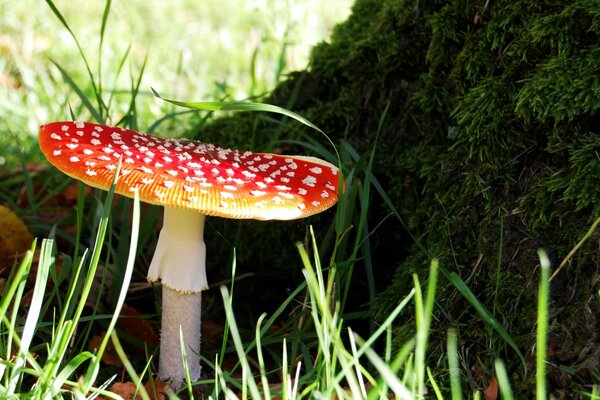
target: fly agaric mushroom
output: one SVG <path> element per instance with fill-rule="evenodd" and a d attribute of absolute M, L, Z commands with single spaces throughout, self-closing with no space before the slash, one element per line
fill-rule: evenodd
<path fill-rule="evenodd" d="M 39 136 L 40 147 L 50 162 L 64 173 L 91 186 L 106 190 L 110 187 L 119 159 L 122 165 L 115 192 L 131 198 L 136 187 L 141 200 L 148 203 L 164 206 L 164 218 L 156 249 L 148 271 L 149 281 L 161 281 L 163 286 L 159 376 L 178 389 L 186 378 L 180 347 L 180 329 L 185 346 L 190 377 L 194 381 L 200 378 L 200 333 L 201 291 L 208 288 L 205 269 L 205 248 L 203 237 L 205 215 L 238 219 L 287 220 L 302 218 L 324 211 L 336 203 L 338 196 L 338 171 L 335 166 L 314 157 L 281 155 L 236 151 L 185 139 L 162 138 L 122 128 L 79 122 L 56 122 L 41 126 Z"/>

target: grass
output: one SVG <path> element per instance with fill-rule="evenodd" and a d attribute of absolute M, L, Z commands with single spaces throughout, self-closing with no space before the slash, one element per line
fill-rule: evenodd
<path fill-rule="evenodd" d="M 213 358 L 203 358 L 204 378 L 199 382 L 189 382 L 182 392 L 169 397 L 200 397 L 199 390 L 206 398 L 301 399 L 399 398 L 482 399 L 480 390 L 465 389 L 467 370 L 461 363 L 460 327 L 449 328 L 443 359 L 432 358 L 431 338 L 436 309 L 437 286 L 445 278 L 467 299 L 482 320 L 526 363 L 517 341 L 493 316 L 459 276 L 448 272 L 436 259 L 432 260 L 425 280 L 414 274 L 413 287 L 378 326 L 373 320 L 368 335 L 361 337 L 352 329 L 346 304 L 353 272 L 359 263 L 367 266 L 367 279 L 374 280 L 371 237 L 378 227 L 369 225 L 367 216 L 373 191 L 378 193 L 392 211 L 389 217 L 402 224 L 401 217 L 372 171 L 373 154 L 358 154 L 348 142 L 337 143 L 334 150 L 319 134 L 295 143 L 330 161 L 342 164 L 347 183 L 334 219 L 319 244 L 311 228 L 308 241 L 297 243 L 297 266 L 303 270 L 304 279 L 271 315 L 260 315 L 252 332 L 239 325 L 233 305 L 247 300 L 236 298 L 236 265 L 234 252 L 231 283 L 221 286 L 217 308 L 223 312 L 226 326 L 221 345 Z M 120 398 L 108 389 L 118 380 L 130 381 L 143 399 L 153 398 L 152 389 L 143 384 L 152 376 L 154 356 L 150 347 L 142 364 L 129 361 L 121 343 L 124 333 L 115 326 L 128 291 L 128 282 L 135 279 L 135 266 L 151 236 L 155 220 L 152 209 L 141 212 L 139 201 L 115 201 L 112 192 L 88 195 L 79 184 L 73 213 L 64 218 L 73 222 L 74 231 L 67 232 L 50 225 L 48 238 L 33 244 L 7 278 L 0 300 L 0 393 L 3 398 Z M 38 112 L 47 103 L 56 108 L 39 115 L 70 118 L 64 112 L 138 128 L 178 122 L 187 127 L 204 122 L 205 114 L 184 112 L 147 95 L 141 89 L 152 69 L 152 57 L 143 58 L 124 81 L 118 80 L 137 50 L 128 44 L 106 57 L 99 43 L 112 41 L 110 34 L 117 34 L 108 1 L 101 10 L 100 31 L 107 33 L 96 37 L 99 59 L 90 58 L 86 39 L 78 39 L 88 68 L 81 74 L 65 66 L 65 55 L 57 54 L 40 77 L 32 80 L 29 95 L 39 103 Z M 537 321 L 536 374 L 536 397 L 547 398 L 546 353 L 549 312 L 550 265 L 541 251 Z M 216 84 L 217 91 L 190 88 L 185 96 L 165 89 L 167 79 L 153 86 L 167 97 L 195 97 L 221 100 L 251 97 L 266 90 L 269 79 L 258 79 L 258 61 L 252 57 L 250 80 L 242 81 L 238 89 Z M 2 182 L 8 189 L 23 184 L 32 213 L 41 211 L 69 183 L 55 173 L 45 180 L 23 168 L 22 175 L 9 183 Z M 496 359 L 493 366 L 502 398 L 513 399 L 511 381 L 502 360 Z M 394 346 L 395 326 L 402 317 L 416 321 L 408 340 Z M 61 25 L 79 33 L 60 4 L 44 23 Z M 124 378 L 102 361 L 111 344 L 127 372 Z M 101 329 L 105 334 L 96 350 L 86 348 L 92 333 Z M 117 272 L 123 276 L 111 284 L 110 264 L 126 266 Z M 580 396 L 592 399 L 600 398 L 598 386 Z M 105 296 L 115 298 L 110 309 L 99 310 Z M 23 77 L 33 71 L 22 64 L 17 65 Z M 285 70 L 277 57 L 275 76 Z M 57 103 L 50 95 L 59 92 L 66 96 Z M 43 79 L 48 79 L 48 86 L 34 94 Z M 4 195 L 1 200 L 16 206 L 16 200 Z M 24 166 L 29 159 L 27 154 L 17 158 Z M 25 103 L 7 103 L 22 111 Z M 376 296 L 374 285 L 370 285 L 370 301 Z M 380 128 L 385 122 L 387 110 L 380 116 Z M 127 6 L 119 4 L 116 13 L 124 12 Z M 161 105 L 143 106 L 148 99 Z M 192 73 L 182 64 L 180 74 Z M 146 107 L 156 113 L 149 120 Z M 21 116 L 17 115 L 11 124 L 18 125 Z M 70 48 L 70 58 L 80 50 Z M 96 285 L 98 275 L 105 284 Z M 40 181 L 42 190 L 34 187 Z"/>
<path fill-rule="evenodd" d="M 3 140 L 11 149 L 0 154 L 0 165 L 14 168 L 19 159 L 11 154 L 24 153 L 28 160 L 38 160 L 35 138 L 39 126 L 45 122 L 70 118 L 70 107 L 80 119 L 89 119 L 89 109 L 81 109 L 81 97 L 64 84 L 65 74 L 78 85 L 87 99 L 96 104 L 96 94 L 110 94 L 111 100 L 105 99 L 110 106 L 112 122 L 116 123 L 129 110 L 132 81 L 141 76 L 140 93 L 137 97 L 140 128 L 147 129 L 159 118 L 174 112 L 182 113 L 162 130 L 180 136 L 201 119 L 154 98 L 149 87 L 170 98 L 203 99 L 243 99 L 260 97 L 274 87 L 288 72 L 305 68 L 311 46 L 328 37 L 333 25 L 348 16 L 351 0 L 345 0 L 325 5 L 318 1 L 306 0 L 298 2 L 270 0 L 240 2 L 233 0 L 199 3 L 192 0 L 110 2 L 109 13 L 105 15 L 106 2 L 89 2 L 78 4 L 63 0 L 57 0 L 55 4 L 77 40 L 91 70 L 96 73 L 95 92 L 88 71 L 83 66 L 76 42 L 50 8 L 36 0 L 0 0 L 0 26 L 0 117 L 3 121 Z M 93 104 L 100 112 L 103 107 Z"/>
<path fill-rule="evenodd" d="M 436 388 L 434 397 L 442 400 L 445 396 L 428 368 L 428 339 L 435 300 L 435 292 L 439 269 L 436 259 L 431 263 L 427 288 L 424 293 L 418 278 L 414 276 L 414 288 L 370 337 L 364 339 L 353 333 L 344 321 L 335 288 L 338 279 L 332 264 L 326 269 L 321 262 L 314 234 L 311 230 L 311 242 L 308 247 L 300 242 L 297 246 L 306 280 L 263 326 L 266 314 L 258 319 L 254 341 L 244 344 L 232 307 L 233 284 L 229 289 L 222 285 L 221 291 L 225 314 L 241 371 L 241 377 L 234 377 L 235 370 L 223 371 L 217 362 L 207 365 L 214 370 L 214 378 L 205 394 L 211 397 L 235 398 L 241 392 L 242 398 L 341 398 L 385 398 L 389 393 L 400 399 L 423 398 L 427 387 Z M 25 255 L 21 263 L 7 283 L 0 304 L 2 334 L 0 388 L 3 398 L 18 398 L 26 394 L 32 398 L 67 398 L 72 396 L 84 398 L 96 394 L 118 398 L 105 389 L 114 377 L 105 382 L 97 382 L 102 356 L 110 337 L 118 345 L 114 329 L 119 310 L 123 303 L 132 273 L 139 228 L 139 200 L 134 199 L 129 260 L 117 305 L 110 319 L 105 339 L 95 353 L 71 351 L 70 346 L 78 334 L 76 329 L 82 322 L 82 309 L 89 299 L 94 273 L 106 242 L 106 230 L 110 216 L 112 192 L 108 192 L 104 204 L 95 243 L 90 258 L 84 255 L 72 274 L 83 277 L 84 284 L 79 297 L 72 296 L 79 279 L 74 279 L 69 285 L 63 305 L 51 313 L 45 305 L 47 281 L 52 278 L 50 271 L 57 267 L 53 239 L 42 241 L 32 299 L 28 309 L 21 309 L 20 304 L 26 289 L 27 276 L 32 269 L 35 244 Z M 276 320 L 299 293 L 307 292 L 313 332 L 303 340 L 316 337 L 315 348 L 299 362 L 289 359 L 286 338 L 281 343 L 282 360 L 277 373 L 268 373 L 263 356 L 262 342 Z M 541 273 L 538 312 L 538 349 L 543 349 L 548 323 L 548 307 L 549 267 L 546 255 L 540 251 Z M 448 367 L 452 399 L 477 398 L 477 394 L 463 395 L 457 345 L 457 333 L 453 329 L 448 332 Z M 391 347 L 392 323 L 403 313 L 414 313 L 417 322 L 414 337 L 392 356 Z M 545 399 L 545 351 L 537 351 L 537 398 Z M 510 399 L 511 389 L 501 362 L 497 360 L 500 391 Z M 132 369 L 125 356 L 121 353 L 131 380 L 143 391 L 142 378 Z M 253 368 L 248 361 L 252 351 L 257 351 L 260 368 Z M 47 336 L 46 329 L 50 329 L 51 340 L 45 345 L 34 338 Z M 383 356 L 372 348 L 377 341 L 383 342 Z"/>

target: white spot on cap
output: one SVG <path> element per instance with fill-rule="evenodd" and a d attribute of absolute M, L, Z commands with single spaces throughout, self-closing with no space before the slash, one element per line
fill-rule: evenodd
<path fill-rule="evenodd" d="M 252 173 L 248 171 L 244 170 L 243 172 L 242 170 L 242 174 L 247 177 L 249 178 L 253 178 L 256 177 L 256 174 Z"/>
<path fill-rule="evenodd" d="M 164 193 L 157 191 L 156 190 L 155 194 L 157 198 L 161 199 L 165 197 L 165 193 Z"/>
<path fill-rule="evenodd" d="M 78 147 L 78 144 L 71 143 L 67 143 L 69 144 L 66 144 L 66 148 L 67 147 L 70 149 L 74 149 Z"/>
<path fill-rule="evenodd" d="M 72 162 L 78 162 L 81 160 L 76 156 L 71 156 L 69 160 Z"/>
<path fill-rule="evenodd" d="M 303 188 L 298 188 L 298 192 L 300 195 L 304 195 L 307 194 L 307 190 Z"/>
<path fill-rule="evenodd" d="M 69 126 L 67 125 L 62 125 L 61 128 L 61 130 L 66 132 L 67 130 L 68 132 Z"/>
<path fill-rule="evenodd" d="M 193 190 L 193 188 L 187 185 L 183 185 L 184 190 L 188 192 L 192 192 Z"/>
<path fill-rule="evenodd" d="M 220 196 L 224 198 L 232 198 L 230 199 L 234 198 L 234 195 L 232 193 L 228 192 L 220 192 Z"/>
<path fill-rule="evenodd" d="M 335 191 L 335 186 L 334 186 L 329 183 L 328 183 L 324 186 L 327 188 L 333 191 Z"/>
<path fill-rule="evenodd" d="M 88 149 L 84 149 L 83 152 L 84 154 L 89 155 L 93 154 L 94 152 L 92 150 Z"/>
<path fill-rule="evenodd" d="M 168 170 L 167 173 L 172 176 L 176 176 L 178 175 L 178 171 L 174 170 Z"/>
<path fill-rule="evenodd" d="M 62 152 L 62 150 L 58 149 L 60 150 L 54 150 L 53 153 L 54 156 L 59 156 Z"/>
<path fill-rule="evenodd" d="M 327 191 L 323 190 L 320 195 L 322 198 L 326 198 L 329 197 L 329 193 Z"/>
<path fill-rule="evenodd" d="M 272 200 L 275 204 L 279 204 L 283 203 L 283 201 L 280 197 L 276 196 L 275 195 L 272 199 Z"/>
<path fill-rule="evenodd" d="M 306 207 L 304 203 L 300 203 L 296 206 L 301 210 L 304 210 Z"/>
<path fill-rule="evenodd" d="M 97 145 L 95 146 L 101 145 L 101 141 L 97 139 L 93 139 L 89 142 L 93 145 Z"/>
<path fill-rule="evenodd" d="M 154 172 L 151 169 L 144 166 L 140 166 L 139 168 L 138 166 L 138 169 L 145 173 L 146 173 L 150 174 Z"/>
<path fill-rule="evenodd" d="M 97 174 L 96 172 L 90 169 L 87 169 L 86 172 L 87 175 L 92 176 L 96 176 Z"/>
<path fill-rule="evenodd" d="M 260 197 L 261 196 L 265 195 L 266 193 L 265 191 L 253 190 L 251 190 L 250 193 L 254 196 Z"/>
<path fill-rule="evenodd" d="M 274 187 L 278 190 L 283 191 L 288 191 L 292 189 L 292 188 L 287 186 L 281 185 L 277 185 Z"/>
<path fill-rule="evenodd" d="M 154 182 L 154 179 L 146 178 L 142 178 L 141 181 L 144 184 L 150 184 Z"/>
<path fill-rule="evenodd" d="M 62 137 L 59 135 L 55 133 L 53 133 L 49 136 L 53 139 L 56 140 L 62 140 Z"/>
<path fill-rule="evenodd" d="M 166 188 L 170 188 L 174 186 L 175 186 L 175 182 L 173 181 L 164 181 L 163 184 Z"/>
<path fill-rule="evenodd" d="M 116 169 L 116 166 L 112 164 L 108 164 L 107 166 L 106 164 L 106 169 L 111 170 L 111 171 Z"/>
<path fill-rule="evenodd" d="M 320 174 L 322 173 L 322 169 L 319 167 L 314 167 L 309 170 L 310 171 L 316 174 Z"/>
<path fill-rule="evenodd" d="M 76 128 L 80 129 L 84 128 L 84 123 L 81 121 L 75 121 L 74 123 L 76 127 Z"/>
<path fill-rule="evenodd" d="M 224 185 L 223 188 L 230 191 L 236 191 L 238 188 L 236 186 L 230 185 Z"/>
<path fill-rule="evenodd" d="M 110 161 L 111 159 L 112 158 L 102 155 L 97 158 L 104 161 Z"/>
<path fill-rule="evenodd" d="M 312 201 L 311 204 L 316 207 L 320 205 L 321 204 L 320 202 L 315 200 L 316 201 Z"/>
<path fill-rule="evenodd" d="M 316 178 L 310 175 L 307 175 L 301 182 L 307 186 L 314 187 L 317 181 Z"/>
<path fill-rule="evenodd" d="M 267 186 L 264 182 L 258 181 L 254 183 L 259 187 L 263 189 L 265 189 Z"/>

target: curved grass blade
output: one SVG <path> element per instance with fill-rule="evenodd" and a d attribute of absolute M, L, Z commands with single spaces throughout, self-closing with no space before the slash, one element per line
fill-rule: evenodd
<path fill-rule="evenodd" d="M 56 61 L 50 60 L 59 70 L 63 78 L 66 82 L 75 92 L 82 101 L 83 105 L 87 108 L 94 119 L 99 123 L 104 124 L 105 120 L 101 114 L 96 110 L 90 101 L 80 88 L 69 75 Z"/>
<path fill-rule="evenodd" d="M 483 321 L 488 324 L 499 333 L 502 338 L 512 347 L 522 363 L 525 372 L 527 372 L 527 366 L 523 355 L 514 341 L 506 329 L 477 298 L 474 294 L 457 274 L 453 272 L 448 274 L 446 270 L 441 268 L 440 270 L 445 274 L 450 281 L 472 305 L 480 315 Z"/>
<path fill-rule="evenodd" d="M 292 118 L 313 129 L 325 135 L 323 131 L 311 122 L 298 114 L 284 108 L 275 105 L 246 101 L 240 102 L 236 101 L 230 102 L 213 101 L 199 102 L 191 102 L 179 101 L 162 97 L 157 91 L 152 88 L 151 89 L 156 97 L 168 102 L 182 107 L 207 111 L 260 111 L 276 113 Z"/>

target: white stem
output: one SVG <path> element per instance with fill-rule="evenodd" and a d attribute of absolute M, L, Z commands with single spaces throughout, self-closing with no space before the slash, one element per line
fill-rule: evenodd
<path fill-rule="evenodd" d="M 159 375 L 161 380 L 170 382 L 171 388 L 180 389 L 186 378 L 180 343 L 180 329 L 184 344 L 187 361 L 187 367 L 189 371 L 191 381 L 197 381 L 200 377 L 201 369 L 199 357 L 200 347 L 201 305 L 201 292 L 189 294 L 182 294 L 163 285 L 162 302 L 162 313 L 159 364 Z"/>
<path fill-rule="evenodd" d="M 180 329 L 187 357 L 187 366 L 192 382 L 200 378 L 200 363 L 198 355 L 200 350 L 201 292 L 208 287 L 206 278 L 205 263 L 206 252 L 203 239 L 204 215 L 187 210 L 165 207 L 163 225 L 154 255 L 148 271 L 148 280 L 153 281 L 161 280 L 163 285 L 162 313 L 159 370 L 160 378 L 164 381 L 170 381 L 172 388 L 179 389 L 185 380 L 185 374 L 180 343 Z"/>

